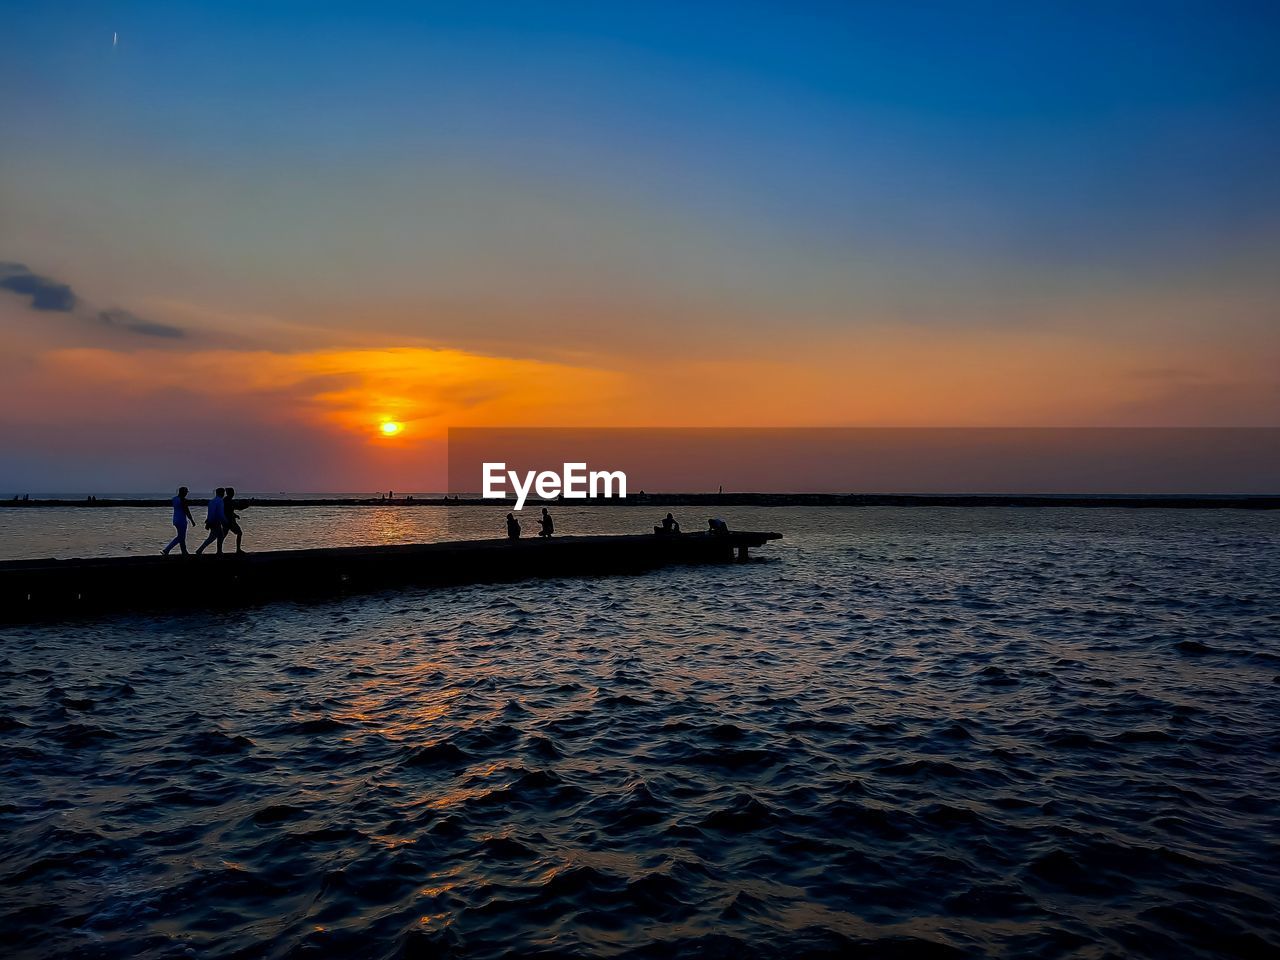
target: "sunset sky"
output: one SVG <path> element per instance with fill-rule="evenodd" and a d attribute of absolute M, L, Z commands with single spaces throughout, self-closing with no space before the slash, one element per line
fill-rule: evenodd
<path fill-rule="evenodd" d="M 250 492 L 444 488 L 444 433 L 450 426 L 1280 425 L 1280 13 L 1270 4 L 261 3 L 10 3 L 0 35 L 0 493 L 145 491 L 229 481 Z"/>

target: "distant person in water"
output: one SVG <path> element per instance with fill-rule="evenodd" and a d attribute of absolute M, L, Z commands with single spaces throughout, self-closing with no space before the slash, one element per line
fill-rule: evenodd
<path fill-rule="evenodd" d="M 182 555 L 188 555 L 186 540 L 187 528 L 189 524 L 194 526 L 194 520 L 191 514 L 189 504 L 187 500 L 188 488 L 184 486 L 178 489 L 177 494 L 171 501 L 173 509 L 172 522 L 178 533 L 162 551 L 166 557 L 175 546 L 180 547 Z"/>
<path fill-rule="evenodd" d="M 206 515 L 205 527 L 209 532 L 208 537 L 196 551 L 197 555 L 201 555 L 209 545 L 216 542 L 216 550 L 217 554 L 222 554 L 222 545 L 225 534 L 223 527 L 225 520 L 223 509 L 224 488 L 217 488 L 214 496 L 208 503 Z"/>
<path fill-rule="evenodd" d="M 514 514 L 509 512 L 506 519 L 507 535 L 509 540 L 514 541 L 520 539 L 521 527 L 519 522 L 514 516 Z"/>
<path fill-rule="evenodd" d="M 233 532 L 236 536 L 235 553 L 243 554 L 242 545 L 243 532 L 238 522 L 236 511 L 237 506 L 234 501 L 235 489 L 227 486 L 223 500 L 224 523 L 222 530 L 222 539 L 226 537 L 229 532 Z M 219 551 L 220 553 L 222 540 L 219 540 Z"/>
<path fill-rule="evenodd" d="M 542 515 L 540 521 L 540 527 L 539 538 L 550 538 L 554 532 L 554 523 L 548 510 L 545 506 L 542 510 Z"/>
<path fill-rule="evenodd" d="M 729 531 L 726 521 L 721 518 L 717 517 L 708 519 L 709 531 L 712 535 L 727 535 Z"/>

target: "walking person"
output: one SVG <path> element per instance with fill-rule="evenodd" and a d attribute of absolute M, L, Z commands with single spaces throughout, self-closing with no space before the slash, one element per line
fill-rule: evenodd
<path fill-rule="evenodd" d="M 550 514 L 547 508 L 543 507 L 540 522 L 540 527 L 539 538 L 550 538 L 554 532 L 554 523 Z"/>
<path fill-rule="evenodd" d="M 197 555 L 201 555 L 208 546 L 216 541 L 216 550 L 217 554 L 222 554 L 222 545 L 225 534 L 224 528 L 225 516 L 223 510 L 223 498 L 225 494 L 225 489 L 220 487 L 216 489 L 214 497 L 209 500 L 207 508 L 205 526 L 209 533 L 208 537 L 196 551 Z"/>
<path fill-rule="evenodd" d="M 173 509 L 172 521 L 178 533 L 162 551 L 163 555 L 168 556 L 171 550 L 177 545 L 184 556 L 189 554 L 186 543 L 187 526 L 195 523 L 190 511 L 190 506 L 187 500 L 188 488 L 183 486 L 178 489 L 177 494 L 171 501 Z"/>
<path fill-rule="evenodd" d="M 243 554 L 242 545 L 243 532 L 239 524 L 236 512 L 237 506 L 234 501 L 235 489 L 227 486 L 223 502 L 224 523 L 222 535 L 224 539 L 229 532 L 234 533 L 236 537 L 235 550 L 236 554 Z M 221 553 L 221 540 L 218 547 Z"/>

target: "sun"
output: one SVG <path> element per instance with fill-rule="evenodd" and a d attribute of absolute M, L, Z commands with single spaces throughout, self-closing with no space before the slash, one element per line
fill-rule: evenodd
<path fill-rule="evenodd" d="M 399 435 L 404 429 L 404 424 L 400 422 L 391 420 L 385 420 L 380 423 L 379 429 L 382 435 L 388 437 L 393 437 Z"/>

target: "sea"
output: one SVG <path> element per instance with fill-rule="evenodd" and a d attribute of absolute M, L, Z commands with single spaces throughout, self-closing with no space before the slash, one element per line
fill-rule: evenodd
<path fill-rule="evenodd" d="M 730 527 L 782 533 L 749 562 L 646 573 L 381 593 L 256 606 L 210 595 L 193 562 L 189 610 L 0 629 L 0 941 L 8 958 L 213 958 L 1278 957 L 1280 941 L 1280 512 L 1224 509 L 722 507 Z M 246 550 L 501 536 L 505 509 L 478 507 L 258 507 L 243 511 Z M 0 557 L 153 554 L 171 537 L 167 508 L 0 508 Z M 648 532 L 667 508 L 620 506 L 554 509 L 558 533 Z M 705 515 L 674 509 L 685 530 L 704 528 Z"/>

